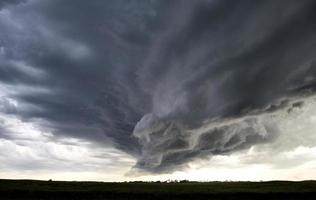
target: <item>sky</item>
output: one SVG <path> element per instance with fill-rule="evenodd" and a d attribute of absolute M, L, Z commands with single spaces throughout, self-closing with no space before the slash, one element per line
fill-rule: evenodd
<path fill-rule="evenodd" d="M 312 0 L 149 0 L 0 0 L 0 178 L 58 180 L 127 181 L 140 180 L 147 181 L 184 179 L 202 181 L 250 181 L 273 180 L 299 180 L 316 179 L 316 2 Z"/>

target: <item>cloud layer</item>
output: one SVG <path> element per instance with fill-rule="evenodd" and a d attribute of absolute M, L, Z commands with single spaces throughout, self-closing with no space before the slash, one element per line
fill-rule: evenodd
<path fill-rule="evenodd" d="M 304 97 L 313 94 L 316 88 L 315 52 L 316 38 L 315 14 L 316 4 L 313 0 L 265 0 L 253 1 L 249 0 L 231 1 L 226 0 L 170 1 L 147 0 L 133 1 L 118 0 L 108 1 L 87 1 L 69 0 L 66 5 L 62 0 L 30 0 L 22 1 L 0 1 L 0 112 L 18 117 L 22 120 L 34 123 L 57 137 L 73 137 L 91 141 L 106 146 L 111 145 L 135 157 L 137 161 L 135 168 L 152 172 L 172 171 L 195 159 L 246 149 L 256 144 L 269 142 L 278 136 L 278 127 L 273 122 L 273 114 L 277 110 L 303 106 Z M 9 131 L 0 123 L 0 136 L 8 135 Z M 296 96 L 301 96 L 301 101 L 295 101 Z"/>

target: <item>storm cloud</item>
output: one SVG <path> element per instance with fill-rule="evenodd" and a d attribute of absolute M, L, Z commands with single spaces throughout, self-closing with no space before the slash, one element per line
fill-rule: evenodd
<path fill-rule="evenodd" d="M 304 97 L 314 94 L 316 87 L 316 62 L 315 58 L 316 36 L 316 2 L 312 0 L 241 0 L 237 1 L 225 0 L 199 0 L 195 1 L 183 0 L 139 0 L 135 1 L 117 0 L 108 1 L 60 0 L 29 0 L 20 1 L 0 1 L 0 112 L 16 116 L 25 121 L 34 122 L 43 129 L 51 131 L 55 137 L 73 137 L 113 146 L 135 157 L 137 161 L 135 168 L 155 173 L 176 170 L 194 159 L 229 153 L 274 140 L 278 135 L 278 127 L 273 122 L 273 115 L 280 110 L 290 110 L 304 105 Z M 0 124 L 0 131 L 5 133 L 5 127 Z"/>

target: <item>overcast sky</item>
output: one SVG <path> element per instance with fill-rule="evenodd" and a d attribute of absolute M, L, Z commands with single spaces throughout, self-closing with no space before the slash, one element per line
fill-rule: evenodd
<path fill-rule="evenodd" d="M 293 180 L 316 179 L 316 2 L 311 0 L 107 0 L 0 0 L 0 178 L 17 178 L 114 181 L 183 179 L 198 180 L 261 180 L 282 179 Z"/>

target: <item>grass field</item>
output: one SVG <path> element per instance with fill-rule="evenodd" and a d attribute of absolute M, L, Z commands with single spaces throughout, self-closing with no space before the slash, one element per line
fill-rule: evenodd
<path fill-rule="evenodd" d="M 0 180 L 0 199 L 90 199 L 146 199 L 150 200 L 157 199 L 189 199 L 193 200 L 198 199 L 283 199 L 316 199 L 316 181 L 308 181 L 294 182 L 282 181 L 260 182 L 209 182 L 205 183 L 197 182 L 171 183 L 152 183 L 142 182 L 120 183 L 88 182 L 73 182 L 51 181 L 17 180 Z"/>

